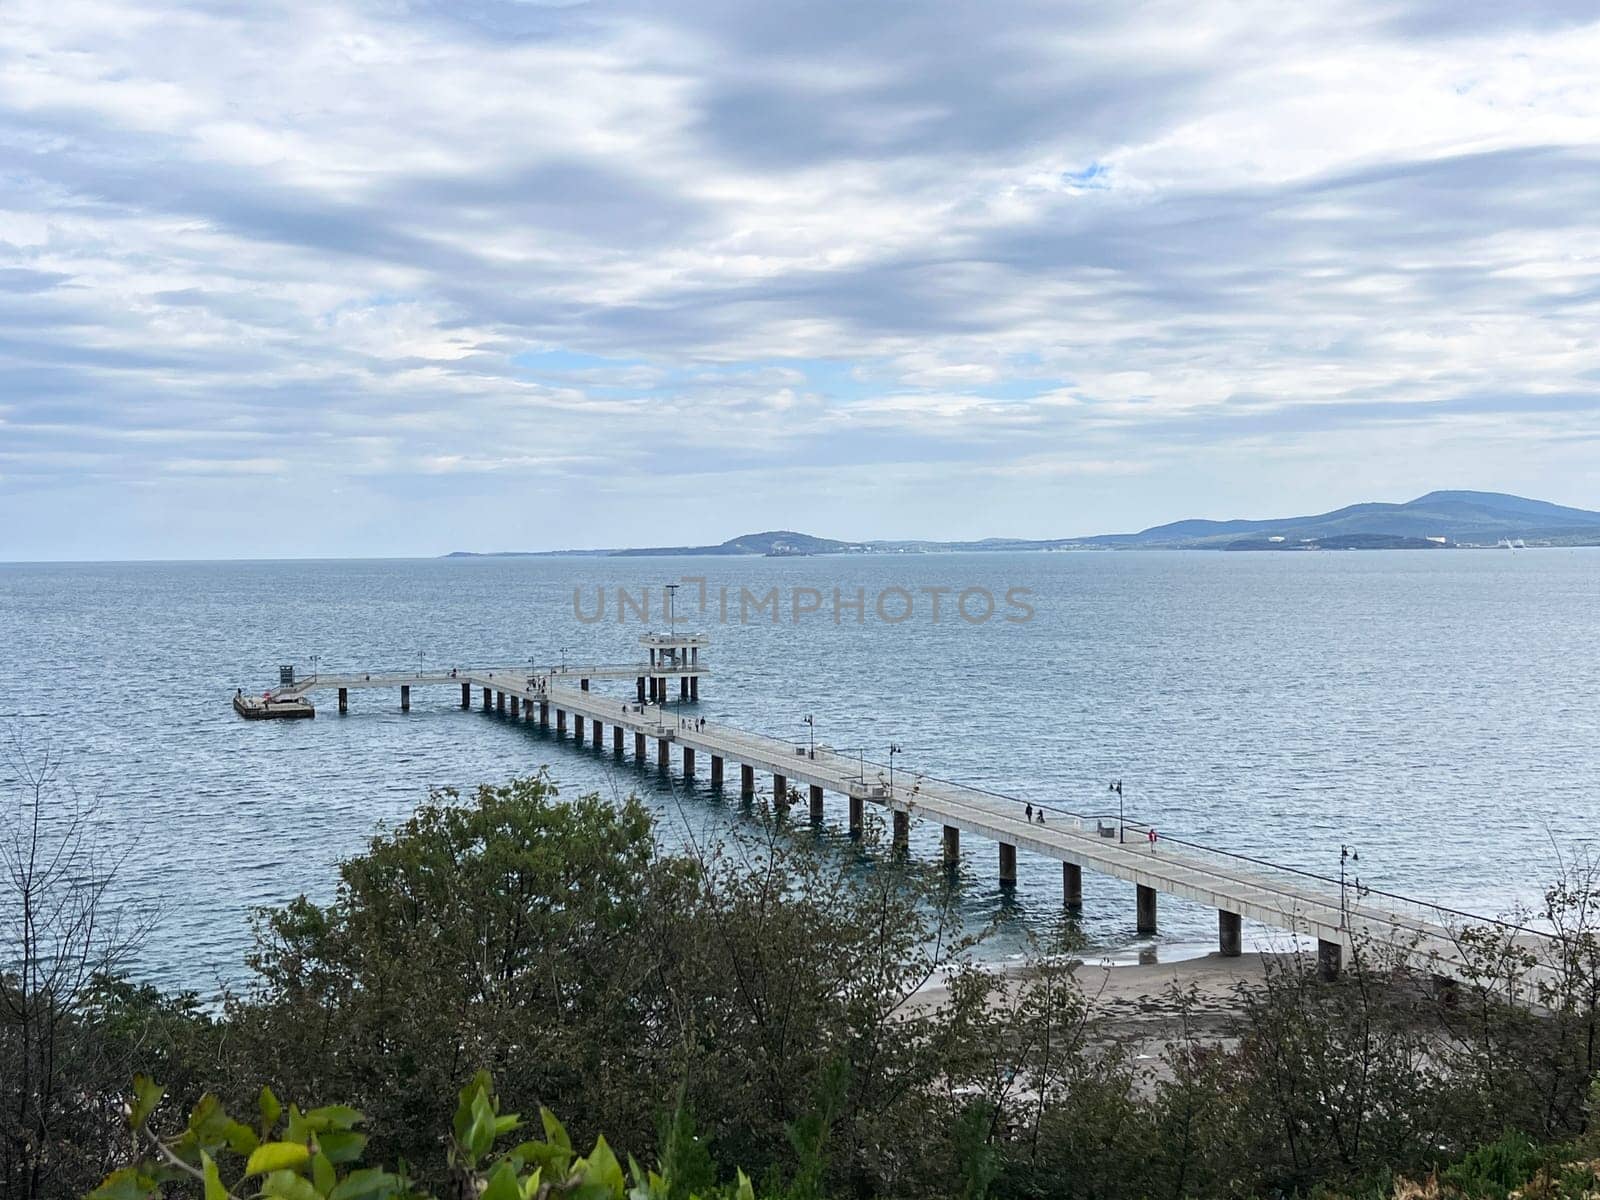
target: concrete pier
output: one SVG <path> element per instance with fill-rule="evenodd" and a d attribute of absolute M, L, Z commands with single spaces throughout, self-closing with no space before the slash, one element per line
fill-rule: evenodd
<path fill-rule="evenodd" d="M 907 849 L 909 844 L 910 818 L 908 813 L 902 810 L 894 810 L 892 818 L 892 845 L 897 850 L 903 851 Z"/>
<path fill-rule="evenodd" d="M 713 754 L 710 759 L 710 783 L 713 788 L 721 788 L 723 784 L 724 764 L 724 756 Z"/>
<path fill-rule="evenodd" d="M 520 698 L 514 694 L 509 697 L 509 712 L 512 719 L 520 719 L 520 707 L 521 703 Z"/>
<path fill-rule="evenodd" d="M 1225 957 L 1236 957 L 1242 954 L 1242 920 L 1239 914 L 1223 909 L 1218 909 L 1219 937 L 1219 953 Z"/>
<path fill-rule="evenodd" d="M 573 731 L 575 744 L 581 748 L 585 740 L 585 719 L 581 714 L 573 713 Z"/>
<path fill-rule="evenodd" d="M 1049 805 L 1045 824 L 1018 799 L 921 774 L 915 794 L 915 816 L 941 826 L 944 863 L 958 867 L 963 831 L 998 845 L 1002 881 L 1015 880 L 1019 852 L 1060 861 L 1064 902 L 1071 909 L 1082 905 L 1084 868 L 1136 885 L 1136 923 L 1142 935 L 1156 931 L 1158 892 L 1218 911 L 1218 948 L 1224 956 L 1241 952 L 1243 919 L 1318 940 L 1319 970 L 1337 976 L 1352 939 L 1367 938 L 1395 946 L 1404 956 L 1442 978 L 1465 978 L 1472 974 L 1453 931 L 1463 914 L 1437 909 L 1438 919 L 1429 918 L 1427 902 L 1379 893 L 1350 902 L 1333 880 L 1169 836 L 1157 843 L 1135 835 L 1123 841 L 1105 814 L 1077 814 Z M 710 755 L 715 783 L 731 763 L 739 764 L 741 795 L 753 796 L 756 771 L 769 772 L 780 797 L 792 786 L 807 789 L 812 817 L 819 820 L 825 790 L 847 798 L 852 833 L 862 832 L 868 802 L 890 810 L 895 845 L 908 841 L 911 813 L 900 808 L 897 790 L 891 790 L 887 763 L 873 762 L 859 751 L 838 752 L 821 746 L 799 750 L 792 739 L 762 735 L 725 724 L 679 723 L 660 705 L 620 703 L 621 697 L 583 688 L 582 680 L 615 680 L 660 700 L 674 677 L 696 698 L 700 667 L 694 637 L 658 634 L 642 639 L 650 648 L 650 663 L 539 668 L 534 664 L 483 670 L 320 675 L 296 681 L 287 667 L 280 687 L 257 698 L 238 688 L 230 699 L 242 718 L 315 715 L 308 698 L 314 690 L 336 691 L 341 712 L 349 712 L 349 692 L 359 688 L 398 689 L 405 710 L 416 686 L 446 686 L 469 710 L 477 687 L 485 712 L 511 698 L 514 713 L 530 721 L 534 702 L 545 729 L 554 703 L 557 735 L 564 735 L 570 712 L 581 737 L 585 720 L 593 723 L 595 745 L 603 744 L 604 724 L 612 724 L 613 748 L 620 752 L 624 729 L 634 734 L 634 760 L 645 766 L 649 738 L 657 739 L 657 765 L 666 768 L 673 741 L 682 750 L 689 775 L 696 755 Z M 1537 970 L 1555 973 L 1553 950 L 1537 959 Z M 1559 944 L 1532 932 L 1529 943 L 1541 951 Z"/>
<path fill-rule="evenodd" d="M 506 693 L 502 692 L 496 692 L 496 711 L 500 714 L 504 714 L 506 710 Z"/>
<path fill-rule="evenodd" d="M 624 731 L 621 725 L 613 725 L 612 730 L 612 751 L 615 756 L 621 756 L 624 752 Z"/>
<path fill-rule="evenodd" d="M 686 780 L 692 780 L 695 775 L 695 752 L 692 747 L 684 746 L 682 752 L 683 775 Z"/>
<path fill-rule="evenodd" d="M 1153 934 L 1157 932 L 1157 890 L 1139 883 L 1136 887 L 1136 904 L 1137 932 L 1141 934 Z"/>
<path fill-rule="evenodd" d="M 1074 863 L 1063 862 L 1063 902 L 1069 909 L 1081 909 L 1083 904 L 1082 867 Z"/>
<path fill-rule="evenodd" d="M 811 822 L 819 824 L 824 820 L 824 788 L 814 784 L 809 786 L 809 818 Z"/>
<path fill-rule="evenodd" d="M 774 773 L 773 778 L 773 801 L 776 808 L 781 811 L 789 809 L 789 787 L 787 778 L 784 774 Z"/>

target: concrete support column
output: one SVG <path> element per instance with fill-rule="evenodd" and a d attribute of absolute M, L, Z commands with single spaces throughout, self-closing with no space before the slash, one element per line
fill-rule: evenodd
<path fill-rule="evenodd" d="M 1083 900 L 1082 893 L 1082 867 L 1076 864 L 1063 862 L 1063 895 L 1064 903 L 1068 908 L 1081 909 Z"/>
<path fill-rule="evenodd" d="M 506 710 L 506 693 L 496 691 L 496 711 L 502 715 Z"/>
<path fill-rule="evenodd" d="M 1239 957 L 1242 951 L 1242 922 L 1240 914 L 1220 909 L 1218 913 L 1219 935 L 1219 953 L 1225 957 Z"/>
<path fill-rule="evenodd" d="M 698 676 L 689 677 L 689 697 L 691 701 L 698 702 Z"/>
<path fill-rule="evenodd" d="M 539 703 L 539 723 L 541 727 L 548 728 L 549 724 L 549 706 L 548 701 L 541 700 Z"/>
<path fill-rule="evenodd" d="M 492 706 L 492 690 L 486 686 L 482 690 L 482 709 L 486 712 L 490 711 Z"/>
<path fill-rule="evenodd" d="M 909 813 L 896 809 L 893 813 L 893 828 L 892 845 L 899 850 L 904 850 L 908 847 L 910 822 Z"/>
<path fill-rule="evenodd" d="M 574 712 L 573 717 L 574 738 L 577 745 L 581 747 L 583 745 L 585 737 L 585 717 Z"/>
<path fill-rule="evenodd" d="M 688 677 L 684 676 L 679 678 L 680 690 L 680 700 L 685 700 L 689 699 L 689 681 Z"/>
<path fill-rule="evenodd" d="M 635 732 L 634 737 L 634 756 L 637 762 L 642 765 L 646 762 L 647 754 L 646 735 L 642 732 Z"/>
<path fill-rule="evenodd" d="M 566 730 L 566 711 L 557 707 L 556 714 L 556 730 L 557 736 L 565 735 Z"/>
<path fill-rule="evenodd" d="M 510 716 L 514 719 L 520 718 L 520 698 L 515 695 L 511 695 L 509 699 L 510 711 Z"/>
<path fill-rule="evenodd" d="M 748 764 L 741 764 L 741 798 L 750 799 L 754 794 L 754 768 Z"/>
<path fill-rule="evenodd" d="M 461 692 L 461 700 L 460 705 L 463 710 L 469 709 L 471 704 L 471 686 L 467 683 L 460 684 Z"/>
<path fill-rule="evenodd" d="M 590 690 L 590 681 L 586 678 L 582 678 L 580 681 L 580 689 L 586 692 Z"/>
<path fill-rule="evenodd" d="M 943 862 L 946 867 L 953 869 L 959 865 L 960 853 L 960 831 L 958 827 L 945 825 L 943 829 Z"/>
<path fill-rule="evenodd" d="M 1017 856 L 1016 845 L 1002 842 L 999 845 L 999 882 L 1003 888 L 1014 887 L 1016 883 L 1017 863 Z"/>
<path fill-rule="evenodd" d="M 1338 978 L 1342 965 L 1342 947 L 1341 943 L 1318 939 L 1318 977 L 1325 982 L 1332 982 Z"/>
<path fill-rule="evenodd" d="M 684 779 L 693 779 L 695 774 L 695 749 L 684 745 L 682 753 Z"/>
<path fill-rule="evenodd" d="M 809 818 L 814 823 L 821 823 L 824 817 L 824 789 L 818 785 L 810 785 L 809 790 Z"/>
<path fill-rule="evenodd" d="M 1142 885 L 1136 885 L 1136 904 L 1137 932 L 1141 934 L 1154 934 L 1157 930 L 1157 894 L 1156 889 Z"/>
<path fill-rule="evenodd" d="M 410 698 L 411 690 L 410 685 L 401 685 L 400 694 L 402 712 L 409 712 L 411 707 Z"/>
<path fill-rule="evenodd" d="M 341 686 L 338 690 L 338 707 L 340 714 L 348 713 L 348 689 Z"/>
<path fill-rule="evenodd" d="M 649 680 L 649 695 L 648 699 L 650 703 L 656 703 L 659 699 L 659 685 L 660 681 L 658 677 L 651 676 Z"/>
<path fill-rule="evenodd" d="M 613 725 L 612 730 L 612 748 L 613 754 L 618 756 L 622 755 L 624 751 L 623 742 L 624 731 L 622 726 L 618 725 Z"/>
<path fill-rule="evenodd" d="M 636 678 L 637 700 L 638 703 L 642 704 L 646 701 L 645 682 L 645 677 L 641 676 Z"/>
<path fill-rule="evenodd" d="M 723 786 L 724 757 L 717 755 L 712 755 L 710 761 L 710 783 L 715 789 Z"/>
<path fill-rule="evenodd" d="M 592 740 L 594 747 L 599 748 L 603 746 L 604 727 L 602 722 L 598 719 L 594 719 L 592 723 Z"/>
<path fill-rule="evenodd" d="M 668 769 L 670 765 L 670 740 L 665 738 L 658 738 L 657 743 L 657 759 L 658 767 L 664 770 Z"/>
<path fill-rule="evenodd" d="M 774 805 L 780 809 L 787 809 L 789 805 L 789 792 L 787 778 L 781 774 L 773 773 L 773 795 Z"/>
<path fill-rule="evenodd" d="M 860 837 L 864 831 L 864 812 L 865 802 L 863 797 L 852 795 L 849 801 L 849 834 L 853 837 Z"/>

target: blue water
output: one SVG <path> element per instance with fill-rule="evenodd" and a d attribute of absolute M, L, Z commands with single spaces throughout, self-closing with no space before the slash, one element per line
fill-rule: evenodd
<path fill-rule="evenodd" d="M 1170 832 L 1320 871 L 1337 871 L 1341 841 L 1358 848 L 1365 882 L 1484 912 L 1535 897 L 1563 855 L 1593 838 L 1600 771 L 1600 550 L 1239 554 L 1182 552 L 722 559 L 534 559 L 0 566 L 0 723 L 25 750 L 59 755 L 67 786 L 96 801 L 111 841 L 133 848 L 117 880 L 121 895 L 161 902 L 138 963 L 142 976 L 206 991 L 241 976 L 251 906 L 332 894 L 337 860 L 358 851 L 379 822 L 402 819 L 433 785 L 469 786 L 546 766 L 567 791 L 637 792 L 661 814 L 664 840 L 712 836 L 750 821 L 735 797 L 670 784 L 659 773 L 479 711 L 461 712 L 456 689 L 419 690 L 406 716 L 393 695 L 357 692 L 345 718 L 327 696 L 314 722 L 242 722 L 228 704 L 234 689 L 270 686 L 280 661 L 339 670 L 546 660 L 626 661 L 636 656 L 640 624 L 576 620 L 573 588 L 592 613 L 597 588 L 637 591 L 688 575 L 709 578 L 712 677 L 705 681 L 698 714 L 805 742 L 810 712 L 820 742 L 882 759 L 891 740 L 905 747 L 898 764 L 1081 811 L 1104 811 L 1109 779 L 1123 779 L 1130 813 Z M 997 888 L 993 846 L 969 837 L 959 889 L 969 919 L 1002 921 L 989 953 L 1005 956 L 1061 916 L 1059 866 L 1023 857 L 1014 896 Z M 866 591 L 867 620 L 830 616 L 717 624 L 717 587 Z M 1032 621 L 968 623 L 946 608 L 936 625 L 921 587 L 1029 589 Z M 1083 931 L 1108 954 L 1136 947 L 1130 886 L 1087 876 Z M 1215 914 L 1163 897 L 1161 951 L 1209 946 Z M 879 620 L 871 598 L 890 586 L 912 591 L 919 609 L 898 625 Z M 851 856 L 842 798 L 830 796 L 823 852 Z M 937 862 L 937 828 L 917 826 L 911 849 L 920 861 Z M 15 794 L 14 770 L 0 763 L 0 789 Z"/>

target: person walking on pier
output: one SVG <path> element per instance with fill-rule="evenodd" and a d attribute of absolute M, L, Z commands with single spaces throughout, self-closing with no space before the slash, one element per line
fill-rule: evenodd
<path fill-rule="evenodd" d="M 1026 820 L 1031 823 L 1033 820 L 1033 808 L 1030 801 L 1025 806 L 1025 812 Z"/>

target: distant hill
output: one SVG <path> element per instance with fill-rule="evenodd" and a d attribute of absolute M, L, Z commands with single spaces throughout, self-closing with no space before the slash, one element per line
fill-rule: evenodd
<path fill-rule="evenodd" d="M 849 542 L 785 530 L 745 534 L 714 545 L 541 552 L 525 552 L 529 557 L 558 554 L 597 556 L 795 556 L 852 553 L 913 553 L 967 551 L 1188 548 L 1246 550 L 1367 549 L 1392 548 L 1438 549 L 1442 546 L 1493 546 L 1505 539 L 1552 545 L 1600 545 L 1600 513 L 1499 493 L 1468 491 L 1435 491 L 1403 504 L 1363 503 L 1316 515 L 1260 520 L 1185 520 L 1148 528 L 1137 533 L 1051 539 L 988 538 L 975 541 L 882 540 Z M 484 555 L 457 551 L 446 557 L 522 557 L 522 551 Z"/>

